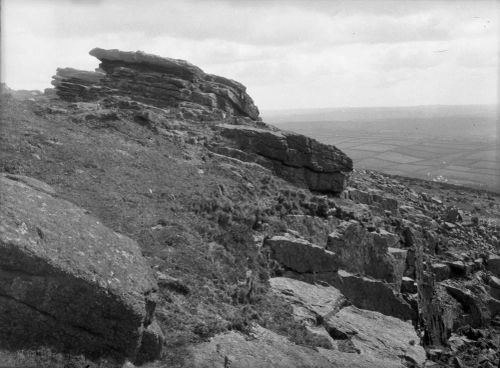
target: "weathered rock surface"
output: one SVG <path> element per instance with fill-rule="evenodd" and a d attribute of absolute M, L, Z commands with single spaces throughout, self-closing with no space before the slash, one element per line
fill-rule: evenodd
<path fill-rule="evenodd" d="M 113 95 L 123 96 L 159 107 L 169 107 L 178 108 L 180 114 L 188 118 L 215 120 L 224 118 L 230 115 L 248 117 L 254 120 L 259 120 L 259 112 L 243 85 L 235 81 L 221 77 L 204 73 L 201 69 L 185 61 L 181 60 L 160 57 L 142 52 L 128 52 L 95 48 L 89 53 L 101 61 L 99 71 L 94 72 L 77 70 L 69 68 L 58 69 L 52 81 L 57 93 L 61 98 L 72 101 L 90 101 L 102 97 Z"/>
<path fill-rule="evenodd" d="M 265 240 L 264 245 L 269 248 L 271 257 L 285 267 L 299 273 L 335 272 L 338 268 L 338 262 L 336 254 L 300 238 L 295 238 L 287 234 L 284 236 L 274 236 Z"/>
<path fill-rule="evenodd" d="M 260 162 L 271 169 L 278 175 L 294 183 L 303 185 L 314 191 L 340 193 L 345 187 L 347 178 L 352 169 L 352 160 L 336 147 L 323 144 L 315 140 L 299 134 L 268 129 L 264 129 L 243 125 L 229 125 L 225 124 L 219 126 L 221 136 L 226 138 L 240 150 L 256 154 L 265 160 Z"/>
<path fill-rule="evenodd" d="M 276 277 L 269 280 L 272 290 L 276 293 L 284 297 L 293 307 L 296 318 L 301 321 L 311 325 L 315 325 L 319 319 L 322 320 L 336 313 L 347 304 L 346 298 L 342 295 L 340 291 L 331 286 L 326 286 L 314 285 L 290 278 L 282 277 Z"/>
<path fill-rule="evenodd" d="M 374 357 L 383 360 L 392 361 L 401 364 L 406 361 L 416 364 L 421 365 L 425 362 L 426 358 L 425 351 L 419 344 L 419 339 L 411 323 L 404 322 L 399 319 L 381 314 L 377 312 L 362 310 L 352 306 L 341 309 L 337 314 L 331 316 L 324 321 L 331 333 L 348 337 L 354 346 L 361 355 Z"/>
<path fill-rule="evenodd" d="M 414 320 L 416 317 L 416 313 L 407 302 L 403 300 L 401 296 L 392 289 L 390 285 L 381 281 L 354 275 L 343 270 L 339 270 L 336 277 L 330 281 L 334 287 L 338 288 L 348 299 L 353 305 L 359 308 L 375 311 L 404 320 Z"/>
<path fill-rule="evenodd" d="M 339 267 L 349 272 L 358 273 L 389 282 L 394 283 L 399 287 L 405 268 L 407 251 L 392 247 L 400 241 L 398 236 L 381 229 L 379 232 L 369 232 L 358 221 L 353 220 L 342 222 L 335 231 L 330 234 L 326 247 L 326 249 L 338 254 L 339 263 Z"/>
<path fill-rule="evenodd" d="M 143 360 L 158 357 L 163 338 L 160 330 L 156 329 L 154 333 L 144 332 L 152 323 L 155 306 L 156 282 L 136 242 L 107 228 L 84 210 L 66 201 L 53 196 L 54 190 L 45 184 L 31 178 L 2 175 L 0 179 L 1 207 L 0 218 L 0 340 L 2 347 L 15 348 L 36 346 L 40 343 L 64 350 L 94 355 L 110 355 L 134 359 L 141 349 Z M 151 345 L 141 347 L 141 339 Z"/>
<path fill-rule="evenodd" d="M 335 348 L 336 344 L 323 325 L 323 321 L 331 315 L 335 314 L 342 308 L 348 304 L 347 300 L 338 290 L 331 286 L 314 285 L 297 280 L 284 277 L 276 277 L 269 280 L 272 291 L 286 300 L 292 306 L 293 310 L 294 319 L 304 327 L 304 333 L 308 343 L 317 347 L 321 347 L 331 349 Z"/>
<path fill-rule="evenodd" d="M 266 368 L 270 367 L 283 368 L 332 368 L 331 362 L 313 349 L 293 344 L 286 338 L 259 326 L 254 326 L 250 339 L 246 336 L 236 332 L 230 332 L 215 336 L 208 342 L 196 345 L 191 350 L 191 360 L 186 366 L 197 368 Z M 339 365 L 337 367 L 348 367 Z"/>
<path fill-rule="evenodd" d="M 334 367 L 340 366 L 369 367 L 404 367 L 403 362 L 410 362 L 416 364 L 422 364 L 425 359 L 425 352 L 419 344 L 419 339 L 411 323 L 405 322 L 393 317 L 386 316 L 377 312 L 363 310 L 348 305 L 344 296 L 334 287 L 308 284 L 297 280 L 281 277 L 269 279 L 272 290 L 283 297 L 292 305 L 295 319 L 307 326 L 308 340 L 310 344 L 314 344 L 320 353 L 330 361 Z"/>

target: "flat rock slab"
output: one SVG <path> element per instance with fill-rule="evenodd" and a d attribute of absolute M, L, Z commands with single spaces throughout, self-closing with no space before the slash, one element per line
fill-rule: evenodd
<path fill-rule="evenodd" d="M 143 332 L 151 322 L 153 317 L 156 283 L 149 267 L 136 242 L 107 228 L 84 210 L 69 202 L 52 196 L 50 187 L 40 182 L 23 178 L 9 178 L 2 174 L 0 182 L 0 340 L 2 345 L 14 348 L 35 346 L 41 343 L 60 349 L 95 355 L 115 355 L 134 359 L 140 347 Z"/>
<path fill-rule="evenodd" d="M 311 243 L 306 240 L 299 238 L 294 238 L 290 236 L 274 236 L 264 241 L 264 246 L 269 247 L 271 252 L 271 257 L 284 266 L 296 272 L 303 273 L 328 272 L 335 272 L 338 268 L 338 259 L 335 253 L 328 251 L 321 247 Z"/>
<path fill-rule="evenodd" d="M 296 320 L 311 326 L 315 326 L 319 316 L 321 320 L 326 318 L 330 315 L 337 313 L 343 306 L 347 305 L 347 300 L 337 289 L 331 286 L 326 286 L 314 285 L 301 281 L 284 277 L 276 277 L 269 280 L 272 290 L 277 294 L 285 298 L 292 306 Z"/>
<path fill-rule="evenodd" d="M 238 332 L 230 332 L 213 337 L 209 342 L 196 345 L 191 350 L 191 360 L 186 366 L 194 368 L 271 368 L 329 368 L 336 367 L 326 358 L 313 349 L 294 344 L 286 338 L 257 325 L 250 336 L 246 336 Z"/>
<path fill-rule="evenodd" d="M 419 339 L 411 323 L 405 322 L 393 317 L 387 316 L 377 312 L 358 309 L 352 305 L 341 310 L 324 321 L 330 330 L 335 330 L 337 335 L 341 333 L 349 337 L 354 346 L 365 359 L 393 362 L 397 366 L 403 366 L 402 362 L 409 361 L 421 365 L 425 362 L 426 358 L 425 350 L 419 344 Z"/>
<path fill-rule="evenodd" d="M 406 360 L 403 356 L 399 357 L 398 353 L 412 357 L 421 364 L 425 359 L 425 353 L 423 348 L 406 343 L 405 339 L 411 336 L 406 331 L 407 326 L 400 326 L 399 332 L 404 331 L 404 335 L 398 340 L 395 336 L 389 335 L 392 339 L 389 346 L 384 346 L 383 352 L 379 353 L 373 351 L 369 343 L 374 341 L 377 330 L 371 331 L 371 335 L 363 335 L 372 340 L 357 344 L 363 349 L 363 353 L 348 353 L 337 350 L 325 349 L 320 347 L 313 349 L 294 344 L 286 338 L 259 326 L 255 326 L 249 336 L 234 331 L 214 336 L 210 341 L 193 346 L 189 350 L 190 357 L 186 362 L 186 366 L 197 368 L 292 368 L 398 368 L 407 367 Z M 369 317 L 362 316 L 361 322 L 367 319 L 370 327 L 381 328 L 370 322 Z M 379 341 L 380 346 L 384 344 Z"/>
<path fill-rule="evenodd" d="M 366 354 L 350 353 L 318 347 L 317 349 L 320 354 L 326 358 L 332 363 L 331 367 L 360 368 L 407 368 L 407 365 L 403 364 L 402 360 L 386 359 Z"/>
<path fill-rule="evenodd" d="M 69 68 L 59 68 L 52 82 L 59 97 L 71 101 L 96 101 L 109 95 L 126 97 L 158 107 L 171 107 L 177 109 L 177 117 L 185 119 L 220 120 L 232 115 L 244 117 L 259 121 L 259 111 L 241 83 L 222 77 L 205 73 L 200 68 L 182 60 L 157 56 L 139 51 L 135 52 L 122 51 L 114 49 L 108 50 L 96 48 L 91 50 L 89 54 L 100 60 L 99 72 L 82 71 Z"/>
<path fill-rule="evenodd" d="M 356 307 L 378 312 L 401 319 L 405 321 L 416 319 L 416 313 L 407 302 L 403 300 L 401 296 L 392 289 L 390 284 L 385 283 L 381 281 L 355 275 L 342 270 L 338 270 L 337 277 L 330 280 L 331 284 L 339 289 L 349 300 Z"/>

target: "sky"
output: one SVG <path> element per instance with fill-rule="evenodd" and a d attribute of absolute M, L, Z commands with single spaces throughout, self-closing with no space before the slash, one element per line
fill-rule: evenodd
<path fill-rule="evenodd" d="M 145 52 L 188 61 L 200 67 L 206 72 L 223 76 L 242 82 L 261 110 L 362 106 L 400 106 L 446 104 L 497 104 L 499 83 L 500 1 L 474 0 L 458 1 L 308 0 L 92 0 L 2 0 L 1 25 L 1 80 L 14 89 L 43 89 L 48 87 L 57 67 L 72 67 L 91 71 L 98 67 L 98 60 L 88 55 L 88 51 L 96 47 Z"/>

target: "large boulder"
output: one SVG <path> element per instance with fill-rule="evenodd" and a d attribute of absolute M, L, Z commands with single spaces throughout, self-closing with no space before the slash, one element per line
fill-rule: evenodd
<path fill-rule="evenodd" d="M 28 348 L 44 344 L 60 350 L 87 354 L 93 356 L 109 355 L 134 360 L 141 350 L 141 360 L 150 359 L 159 354 L 163 338 L 160 330 L 155 326 L 151 332 L 157 285 L 151 271 L 136 242 L 103 226 L 99 220 L 89 215 L 86 211 L 67 201 L 56 197 L 51 187 L 32 178 L 4 175 L 0 177 L 1 208 L 0 215 L 0 346 L 8 348 Z M 141 346 L 141 340 L 156 346 Z"/>
<path fill-rule="evenodd" d="M 201 69 L 183 60 L 160 57 L 139 51 L 135 52 L 126 52 L 114 49 L 110 50 L 95 48 L 89 53 L 101 61 L 98 72 L 88 72 L 67 68 L 58 70 L 52 81 L 57 93 L 61 98 L 72 101 L 90 101 L 103 97 L 113 95 L 123 96 L 158 107 L 177 108 L 181 117 L 211 120 L 223 119 L 229 116 L 238 116 L 247 117 L 253 120 L 259 120 L 259 112 L 243 85 L 230 79 L 204 73 Z"/>
<path fill-rule="evenodd" d="M 271 169 L 278 175 L 291 182 L 305 186 L 313 191 L 339 193 L 344 190 L 348 176 L 352 170 L 352 160 L 336 147 L 321 143 L 311 138 L 295 133 L 261 128 L 245 125 L 235 125 L 223 124 L 218 126 L 222 137 L 226 138 L 225 144 L 233 145 L 239 150 L 256 154 L 263 158 L 263 163 Z"/>

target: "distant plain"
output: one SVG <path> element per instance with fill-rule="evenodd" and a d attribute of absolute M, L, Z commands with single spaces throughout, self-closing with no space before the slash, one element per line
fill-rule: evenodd
<path fill-rule="evenodd" d="M 445 106 L 432 106 L 322 109 L 263 111 L 264 121 L 286 130 L 294 131 L 317 139 L 323 142 L 337 146 L 353 159 L 355 168 L 360 168 L 376 170 L 390 174 L 420 178 L 500 192 L 500 157 L 498 111 L 498 105 Z"/>

